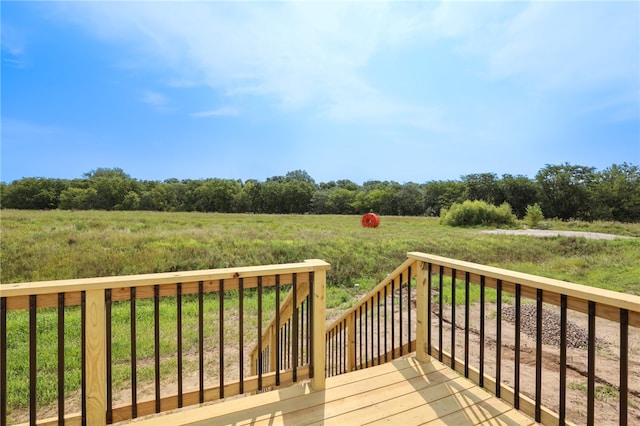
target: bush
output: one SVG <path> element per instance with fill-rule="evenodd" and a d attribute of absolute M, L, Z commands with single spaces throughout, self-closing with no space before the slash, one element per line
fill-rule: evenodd
<path fill-rule="evenodd" d="M 526 212 L 524 220 L 528 227 L 533 228 L 537 228 L 541 225 L 539 224 L 544 220 L 544 216 L 541 208 L 539 204 L 535 203 L 534 205 L 528 205 L 526 208 Z"/>
<path fill-rule="evenodd" d="M 480 225 L 501 226 L 515 226 L 517 222 L 517 218 L 512 212 L 511 206 L 507 203 L 504 203 L 498 207 L 479 200 L 472 201 L 468 200 L 461 203 L 455 203 L 448 209 L 442 209 L 440 223 L 452 226 L 476 226 Z"/>

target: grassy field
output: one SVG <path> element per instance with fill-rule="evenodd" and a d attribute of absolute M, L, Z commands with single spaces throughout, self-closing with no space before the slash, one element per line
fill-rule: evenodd
<path fill-rule="evenodd" d="M 379 229 L 362 228 L 359 216 L 270 215 L 181 213 L 70 211 L 27 211 L 1 210 L 1 283 L 21 282 L 296 262 L 312 258 L 324 259 L 333 266 L 328 276 L 327 308 L 347 308 L 358 294 L 374 286 L 405 259 L 407 251 L 420 251 L 640 295 L 640 239 L 592 240 L 562 237 L 545 238 L 482 234 L 479 229 L 454 228 L 440 225 L 437 218 L 407 217 L 382 217 Z M 28 400 L 28 349 L 28 316 L 13 311 L 9 317 L 8 345 L 16 361 L 11 361 L 9 405 L 14 412 L 23 412 Z M 55 312 L 38 314 L 38 344 L 49 348 L 39 352 L 38 365 L 39 374 L 38 403 L 43 407 L 56 400 Z M 80 379 L 78 369 L 80 340 L 77 309 L 69 309 L 66 357 L 71 364 L 65 386 L 70 394 L 77 391 Z M 640 224 L 565 222 L 550 221 L 549 228 L 601 232 L 640 237 Z M 126 386 L 129 377 L 129 340 L 123 339 L 114 348 L 114 387 Z M 167 358 L 161 367 L 169 378 L 175 370 L 175 338 L 163 335 L 162 356 Z M 128 335 L 128 305 L 114 308 L 114 335 Z M 151 327 L 151 300 L 139 302 L 137 314 L 140 330 L 147 330 Z M 152 357 L 153 337 L 141 332 L 138 342 L 138 356 L 142 359 Z M 163 302 L 162 320 L 174 325 L 174 311 L 171 300 Z M 205 310 L 214 324 L 217 315 L 217 303 L 214 297 L 206 300 Z M 139 373 L 139 380 L 153 379 L 152 365 L 145 365 Z M 206 336 L 208 347 L 215 347 L 215 333 L 212 327 Z M 194 344 L 197 336 L 187 335 L 185 339 Z M 195 309 L 195 303 L 187 304 L 184 310 Z"/>
<path fill-rule="evenodd" d="M 596 240 L 563 237 L 545 238 L 480 234 L 478 229 L 454 228 L 440 225 L 437 218 L 411 217 L 382 217 L 380 228 L 361 228 L 359 216 L 272 215 L 77 211 L 28 211 L 2 210 L 1 215 L 2 242 L 0 282 L 7 283 L 200 269 L 293 262 L 314 258 L 324 259 L 333 266 L 328 275 L 329 286 L 351 287 L 354 283 L 377 282 L 402 262 L 407 251 L 418 251 L 516 270 L 614 290 L 640 294 L 640 239 Z M 549 228 L 601 232 L 640 237 L 640 224 L 565 222 L 550 221 Z"/>

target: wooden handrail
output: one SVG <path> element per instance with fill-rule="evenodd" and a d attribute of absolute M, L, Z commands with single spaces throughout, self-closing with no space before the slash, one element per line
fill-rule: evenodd
<path fill-rule="evenodd" d="M 180 283 L 187 284 L 202 281 L 206 284 L 216 284 L 221 279 L 232 283 L 230 287 L 225 289 L 237 288 L 238 278 L 244 278 L 244 288 L 251 288 L 257 286 L 256 276 L 290 275 L 294 273 L 299 273 L 330 269 L 330 265 L 325 261 L 313 259 L 298 263 L 213 269 L 205 270 L 159 273 L 121 276 L 101 277 L 19 283 L 0 284 L 0 296 L 10 298 L 21 296 L 52 294 L 74 292 L 90 289 L 95 290 L 137 287 Z M 274 286 L 276 281 L 272 280 L 263 282 L 264 286 Z"/>
<path fill-rule="evenodd" d="M 252 369 L 259 365 L 259 348 L 269 356 L 268 371 L 274 371 L 279 375 L 275 360 L 282 355 L 284 344 L 277 345 L 275 337 L 282 329 L 296 314 L 302 303 L 313 304 L 312 317 L 308 318 L 313 329 L 307 350 L 311 352 L 312 361 L 311 366 L 320 373 L 315 375 L 315 371 L 311 370 L 312 388 L 319 390 L 324 389 L 325 369 L 324 347 L 325 341 L 326 270 L 330 268 L 329 264 L 324 264 L 322 269 L 318 269 L 314 275 L 313 290 L 310 280 L 306 282 L 297 282 L 296 291 L 292 288 L 280 305 L 278 318 L 274 316 L 265 329 L 260 338 L 261 345 L 256 344 L 250 352 Z M 291 339 L 297 339 L 299 336 L 292 336 Z M 294 293 L 296 298 L 294 302 Z"/>
<path fill-rule="evenodd" d="M 617 322 L 619 321 L 618 313 L 604 307 L 629 310 L 629 325 L 640 327 L 640 296 L 632 295 L 564 281 L 468 262 L 417 252 L 408 252 L 408 258 L 445 267 L 445 272 L 450 275 L 452 269 L 470 273 L 470 282 L 479 284 L 481 275 L 486 277 L 485 284 L 491 288 L 495 288 L 498 279 L 502 281 L 502 291 L 515 294 L 515 283 L 527 288 L 529 292 L 523 291 L 522 296 L 535 299 L 535 289 L 543 290 L 546 296 L 544 302 L 560 306 L 560 294 L 568 296 L 569 309 L 584 313 L 588 313 L 587 301 L 597 302 L 596 316 Z"/>
<path fill-rule="evenodd" d="M 361 301 L 369 298 L 375 294 L 388 285 L 393 279 L 397 279 L 398 275 L 414 264 L 415 264 L 415 261 L 411 259 L 407 259 L 399 266 L 379 283 L 372 289 L 366 295 L 362 296 Z M 351 308 L 340 317 L 331 324 L 327 329 L 330 330 L 334 328 L 339 323 L 347 318 L 355 312 L 360 307 L 360 303 Z M 412 278 L 416 275 L 412 274 Z"/>
<path fill-rule="evenodd" d="M 327 329 L 329 375 L 338 374 L 387 362 L 404 351 L 416 351 L 417 360 L 426 362 L 433 356 L 507 402 L 544 424 L 554 424 L 570 421 L 566 417 L 567 369 L 566 340 L 568 311 L 583 313 L 588 317 L 587 382 L 587 422 L 592 423 L 594 419 L 596 345 L 595 318 L 599 317 L 620 324 L 619 386 L 620 424 L 626 424 L 629 392 L 629 356 L 628 327 L 640 328 L 640 297 L 539 276 L 417 252 L 408 252 L 408 259 Z M 517 315 L 520 300 L 528 299 L 534 301 L 537 310 L 535 343 L 536 359 L 536 389 L 533 398 L 523 394 L 519 387 L 519 373 L 514 388 L 504 381 L 500 373 L 502 347 L 500 325 L 500 312 L 503 293 L 511 294 Z M 557 305 L 560 311 L 560 334 L 565 343 L 561 348 L 559 373 L 561 392 L 558 412 L 542 404 L 542 340 L 543 304 Z M 484 289 L 496 289 L 496 335 L 495 348 L 496 377 L 492 377 L 484 371 L 484 320 L 483 311 Z M 468 285 L 480 286 L 480 368 L 469 363 L 469 310 Z M 387 335 L 387 318 L 400 315 L 399 323 L 402 328 L 402 305 L 406 299 L 409 310 L 415 301 L 415 321 L 409 324 L 409 336 L 415 335 L 415 340 L 406 343 L 401 339 L 401 349 L 380 341 L 380 334 Z M 443 312 L 443 290 L 454 292 L 454 281 L 465 286 L 464 294 L 465 324 L 455 323 L 455 303 L 446 303 L 450 312 Z M 412 286 L 397 278 L 402 272 L 415 278 L 415 300 L 408 291 L 405 299 L 401 290 Z M 461 344 L 462 330 L 456 337 L 456 329 L 464 330 L 464 360 L 455 354 L 455 346 Z M 443 317 L 449 317 L 448 335 L 443 342 Z M 517 339 L 513 349 L 516 361 L 520 358 L 519 336 L 516 332 Z M 364 348 L 364 361 L 355 366 L 356 352 L 362 360 Z M 451 353 L 444 350 L 445 343 L 451 345 Z M 393 282 L 400 285 L 389 294 Z M 384 310 L 382 323 L 380 310 Z M 402 300 L 394 302 L 394 296 Z M 448 277 L 445 284 L 442 277 Z"/>
<path fill-rule="evenodd" d="M 293 276 L 297 276 L 301 288 L 309 288 L 311 276 L 314 281 L 314 293 L 310 296 L 314 304 L 314 327 L 324 336 L 324 307 L 326 280 L 326 270 L 330 269 L 330 265 L 322 260 L 308 260 L 299 263 L 136 275 L 36 282 L 0 285 L 1 312 L 0 317 L 1 341 L 6 342 L 6 334 L 13 331 L 7 327 L 7 312 L 25 310 L 34 319 L 38 308 L 58 307 L 58 333 L 60 337 L 60 321 L 64 324 L 64 306 L 81 305 L 84 349 L 84 404 L 87 410 L 83 414 L 88 424 L 99 425 L 135 417 L 136 406 L 120 407 L 108 407 L 108 350 L 108 344 L 107 325 L 112 302 L 153 298 L 156 305 L 161 297 L 171 296 L 198 295 L 201 301 L 203 293 L 219 293 L 221 307 L 223 293 L 232 290 L 242 291 L 254 288 L 274 287 L 276 281 L 291 282 Z M 187 403 L 201 403 L 204 397 L 211 399 L 214 388 L 201 389 L 200 392 L 191 392 L 188 400 L 181 395 L 162 396 L 161 400 L 136 402 L 138 407 L 145 407 L 138 415 L 155 406 L 155 412 L 178 408 Z M 262 389 L 272 383 L 271 375 L 246 378 L 248 387 L 244 390 L 242 372 L 238 387 L 229 387 L 220 380 L 219 397 L 227 390 L 237 389 L 239 393 Z M 3 342 L 1 349 L 0 384 L 6 385 L 6 346 Z M 0 406 L 0 422 L 5 425 L 7 418 L 6 398 L 1 399 Z M 321 389 L 324 385 L 324 374 L 318 374 L 311 380 L 314 388 Z M 324 356 L 320 357 L 316 354 L 313 359 L 315 367 L 324 372 Z M 324 340 L 315 339 L 314 344 L 324 355 Z M 304 367 L 299 370 L 301 379 L 314 374 Z M 31 403 L 30 420 L 36 422 L 35 403 Z M 283 383 L 288 383 L 290 374 L 285 371 L 283 378 L 287 378 Z M 30 358 L 34 358 L 38 347 L 33 347 Z M 77 415 L 67 416 L 67 420 L 78 420 Z M 159 355 L 156 342 L 156 365 Z M 30 390 L 31 398 L 35 396 L 35 390 Z M 56 422 L 65 417 L 63 412 Z M 160 335 L 157 324 L 155 334 Z M 36 333 L 35 329 L 30 328 L 30 333 Z M 3 387 L 2 396 L 7 393 Z M 36 389 L 34 380 L 31 387 Z"/>

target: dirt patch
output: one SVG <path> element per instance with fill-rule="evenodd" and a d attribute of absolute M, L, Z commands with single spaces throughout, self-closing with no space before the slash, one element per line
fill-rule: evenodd
<path fill-rule="evenodd" d="M 598 425 L 618 424 L 619 403 L 618 398 L 618 388 L 620 381 L 619 356 L 620 352 L 619 339 L 620 327 L 618 323 L 597 318 L 596 326 L 595 420 Z M 584 341 L 588 325 L 587 315 L 568 311 L 567 350 L 567 418 L 577 424 L 586 424 L 587 406 L 587 381 L 588 363 L 587 350 Z M 495 304 L 485 304 L 485 372 L 495 378 L 497 353 L 501 355 L 500 373 L 503 382 L 513 388 L 515 381 L 515 326 L 510 316 L 512 305 L 502 304 L 501 345 L 497 348 L 497 312 Z M 559 412 L 560 353 L 559 340 L 558 307 L 543 305 L 542 383 L 542 405 Z M 524 305 L 521 325 L 520 360 L 520 390 L 531 399 L 535 398 L 536 362 L 536 350 L 535 333 L 530 333 L 535 327 L 535 316 L 526 315 L 532 305 Z M 628 410 L 630 424 L 640 424 L 640 381 L 632 379 L 640 375 L 640 330 L 630 327 L 629 332 L 629 387 Z M 479 356 L 480 338 L 479 328 L 480 308 L 479 303 L 470 307 L 470 328 L 469 361 L 471 366 L 479 368 Z M 457 359 L 464 355 L 464 330 L 459 326 L 464 324 L 464 308 L 457 307 L 455 316 L 456 334 L 455 340 Z M 451 309 L 446 307 L 443 311 L 443 346 L 445 351 L 451 352 Z M 439 318 L 435 314 L 432 321 L 433 344 L 437 345 Z"/>
<path fill-rule="evenodd" d="M 617 238 L 628 239 L 633 237 L 610 234 L 602 233 L 578 231 L 545 230 L 537 229 L 515 230 L 503 230 L 499 229 L 497 230 L 486 230 L 480 231 L 480 233 L 502 235 L 520 235 L 542 237 L 556 237 L 560 236 L 571 237 L 580 237 L 589 239 L 612 240 Z"/>

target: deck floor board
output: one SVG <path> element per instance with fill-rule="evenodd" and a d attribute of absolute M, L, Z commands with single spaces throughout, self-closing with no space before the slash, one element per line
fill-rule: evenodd
<path fill-rule="evenodd" d="M 534 424 L 533 420 L 493 396 L 435 360 L 422 364 L 411 356 L 385 364 L 327 379 L 325 391 L 313 392 L 307 384 L 303 384 L 214 404 L 136 421 L 133 422 L 144 425 L 172 424 L 177 425 L 332 425 L 396 424 L 409 425 L 449 425 L 470 424 L 521 425 Z"/>

